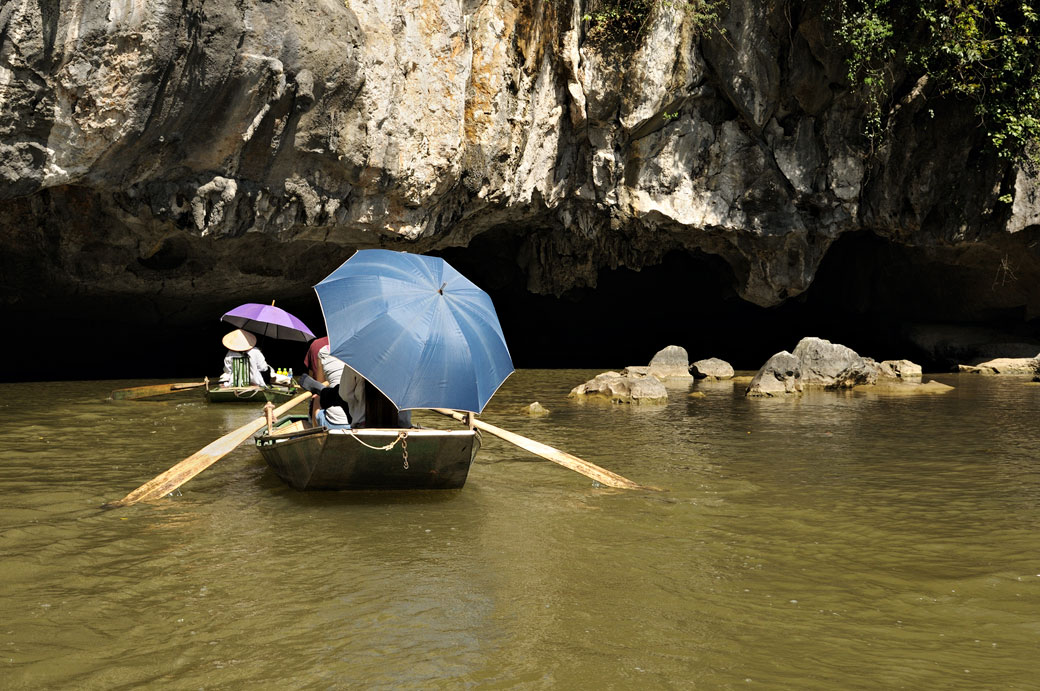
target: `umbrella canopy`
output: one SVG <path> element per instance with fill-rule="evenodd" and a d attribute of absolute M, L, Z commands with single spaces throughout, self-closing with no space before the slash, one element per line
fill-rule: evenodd
<path fill-rule="evenodd" d="M 514 369 L 491 298 L 442 259 L 388 250 L 360 250 L 315 287 L 328 329 L 331 355 L 338 357 L 384 393 L 399 409 L 440 408 L 479 412 Z"/>
<path fill-rule="evenodd" d="M 246 303 L 231 310 L 222 316 L 221 320 L 242 329 L 264 336 L 280 339 L 307 342 L 316 337 L 303 322 L 291 314 L 280 308 L 270 305 L 255 303 Z"/>

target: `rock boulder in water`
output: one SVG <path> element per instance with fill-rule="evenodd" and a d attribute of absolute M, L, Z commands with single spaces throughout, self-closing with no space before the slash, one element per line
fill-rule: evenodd
<path fill-rule="evenodd" d="M 533 417 L 543 417 L 549 415 L 550 411 L 536 401 L 529 405 L 522 408 L 521 412 Z"/>
<path fill-rule="evenodd" d="M 1040 363 L 1040 353 L 1036 357 L 1028 358 L 998 358 L 987 361 L 974 366 L 968 365 L 959 365 L 958 370 L 964 373 L 970 373 L 994 375 L 1030 375 L 1037 374 Z"/>
<path fill-rule="evenodd" d="M 830 389 L 849 389 L 865 386 L 872 386 L 882 382 L 888 385 L 914 384 L 919 386 L 922 370 L 920 366 L 908 360 L 887 360 L 879 363 L 871 358 L 863 357 L 848 347 L 810 336 L 801 340 L 793 353 L 782 352 L 773 356 L 754 377 L 746 392 L 747 396 L 775 396 L 801 393 L 803 387 L 820 387 Z"/>
<path fill-rule="evenodd" d="M 802 390 L 802 375 L 800 362 L 794 355 L 786 351 L 782 351 L 771 357 L 753 378 L 746 391 L 746 396 L 753 397 L 771 397 L 800 394 Z"/>
<path fill-rule="evenodd" d="M 843 345 L 832 343 L 826 340 L 814 337 L 807 337 L 800 340 L 792 354 L 799 362 L 803 384 L 828 386 L 836 384 L 839 374 L 851 368 L 859 371 L 866 366 L 865 359 L 853 350 Z"/>
<path fill-rule="evenodd" d="M 591 380 L 572 389 L 568 397 L 575 398 L 601 398 L 616 403 L 667 403 L 667 391 L 662 382 L 654 377 L 646 376 L 636 376 L 609 371 L 598 375 Z"/>
<path fill-rule="evenodd" d="M 729 363 L 721 359 L 712 357 L 694 362 L 690 368 L 691 374 L 698 379 L 715 379 L 719 380 L 732 378 L 734 375 L 734 369 Z"/>
<path fill-rule="evenodd" d="M 655 354 L 648 367 L 648 374 L 662 381 L 673 380 L 693 380 L 689 368 L 688 352 L 680 346 L 670 345 Z"/>
<path fill-rule="evenodd" d="M 886 379 L 897 379 L 907 381 L 919 380 L 923 374 L 921 366 L 908 360 L 903 359 L 901 360 L 886 360 L 879 363 L 879 377 Z"/>

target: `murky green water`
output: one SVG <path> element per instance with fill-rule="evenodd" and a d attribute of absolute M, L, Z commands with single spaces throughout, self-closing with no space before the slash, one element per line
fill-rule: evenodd
<path fill-rule="evenodd" d="M 393 688 L 544 688 L 1035 689 L 1040 673 L 1040 471 L 1037 449 L 1040 388 L 1020 378 L 936 377 L 958 388 L 948 395 L 901 398 L 820 393 L 795 401 L 745 401 L 737 384 L 698 386 L 705 398 L 688 399 L 686 387 L 673 389 L 667 407 L 609 407 L 569 403 L 565 392 L 597 372 L 524 370 L 508 380 L 483 418 L 580 456 L 664 492 L 612 491 L 489 436 L 463 491 L 406 495 L 295 492 L 281 484 L 247 443 L 164 501 L 112 511 L 98 509 L 259 412 L 251 406 L 208 405 L 192 395 L 167 403 L 105 401 L 110 389 L 144 382 L 0 384 L 5 421 L 0 431 L 0 681 L 1 688 Z M 553 412 L 536 420 L 512 412 L 536 399 Z"/>

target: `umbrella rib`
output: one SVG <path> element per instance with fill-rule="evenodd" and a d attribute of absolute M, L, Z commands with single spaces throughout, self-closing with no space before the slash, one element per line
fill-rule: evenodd
<path fill-rule="evenodd" d="M 484 300 L 467 299 L 458 301 L 472 308 L 467 311 L 458 310 L 470 319 L 479 319 L 484 326 L 493 330 L 504 340 L 504 334 L 502 331 L 500 323 L 494 310 L 486 304 Z M 453 293 L 452 298 L 456 297 Z"/>
<path fill-rule="evenodd" d="M 456 334 L 469 344 L 469 340 L 461 328 L 455 315 L 449 305 L 439 301 L 435 308 L 434 321 L 439 322 L 449 328 L 453 328 Z M 423 364 L 435 362 L 433 346 L 440 346 L 449 339 L 442 339 L 438 342 L 434 342 L 432 338 L 427 338 L 420 352 L 419 362 L 416 367 L 416 371 L 426 371 Z M 404 399 L 409 398 L 416 386 L 420 384 L 420 380 L 412 380 L 405 392 Z M 473 391 L 479 401 L 479 387 L 474 375 L 471 382 Z M 436 330 L 431 326 L 430 333 L 445 333 L 444 328 Z M 436 408 L 436 401 L 422 401 L 426 403 L 433 403 Z M 455 386 L 463 385 L 463 383 L 455 382 Z M 429 381 L 425 381 L 421 384 L 429 385 Z M 441 380 L 448 386 L 446 379 Z M 452 408 L 460 407 L 452 404 Z M 414 407 L 427 407 L 422 405 Z"/>
<path fill-rule="evenodd" d="M 498 326 L 493 331 L 498 336 L 507 362 L 509 371 L 502 379 L 495 388 L 496 390 L 514 370 L 509 354 L 508 347 L 501 335 L 501 331 L 496 318 L 495 324 L 487 324 L 483 316 L 461 311 L 453 311 L 452 315 L 456 322 L 457 327 L 470 348 L 470 352 L 475 354 L 479 353 L 486 361 L 488 371 L 498 372 L 498 365 L 501 364 L 484 341 L 478 339 L 481 331 L 479 325 Z M 494 391 L 490 392 L 486 397 L 481 393 L 479 383 L 475 380 L 478 398 L 481 406 L 489 400 Z M 459 323 L 460 318 L 468 328 L 463 328 Z M 475 343 L 473 341 L 474 337 L 479 340 Z"/>

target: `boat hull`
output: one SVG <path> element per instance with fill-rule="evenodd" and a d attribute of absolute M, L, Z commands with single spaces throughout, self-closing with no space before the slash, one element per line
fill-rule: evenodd
<path fill-rule="evenodd" d="M 277 405 L 291 400 L 300 390 L 281 386 L 265 387 L 218 387 L 207 388 L 206 393 L 207 400 L 212 403 L 263 403 L 269 401 Z"/>
<path fill-rule="evenodd" d="M 473 430 L 383 429 L 337 430 L 331 432 L 322 428 L 311 428 L 293 432 L 266 434 L 256 436 L 256 447 L 274 472 L 291 487 L 301 490 L 401 490 L 458 489 L 464 485 L 471 465 L 480 446 L 479 435 Z"/>

